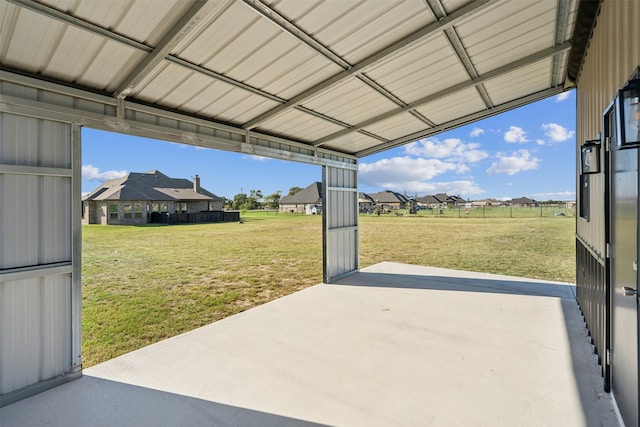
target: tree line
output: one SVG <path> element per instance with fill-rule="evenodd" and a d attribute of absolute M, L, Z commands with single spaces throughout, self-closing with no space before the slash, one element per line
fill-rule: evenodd
<path fill-rule="evenodd" d="M 269 209 L 278 209 L 280 200 L 282 196 L 282 191 L 279 190 L 269 195 L 264 196 L 261 190 L 250 190 L 249 194 L 242 192 L 242 190 L 231 199 L 223 198 L 223 202 L 226 209 L 235 210 L 251 210 L 268 208 Z M 289 189 L 287 196 L 292 196 L 303 189 L 300 187 L 294 186 Z"/>

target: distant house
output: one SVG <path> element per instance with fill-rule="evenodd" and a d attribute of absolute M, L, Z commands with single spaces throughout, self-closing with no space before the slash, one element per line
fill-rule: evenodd
<path fill-rule="evenodd" d="M 466 200 L 459 196 L 446 196 L 446 201 L 448 205 L 453 207 L 464 206 L 468 203 L 467 202 Z"/>
<path fill-rule="evenodd" d="M 521 197 L 519 198 L 515 198 L 511 200 L 511 206 L 516 207 L 527 207 L 536 206 L 538 202 L 532 199 L 525 197 Z"/>
<path fill-rule="evenodd" d="M 374 207 L 374 203 L 375 203 L 372 197 L 367 194 L 363 192 L 359 192 L 358 194 L 358 198 L 359 212 L 362 213 L 370 213 L 373 211 Z"/>
<path fill-rule="evenodd" d="M 83 224 L 114 224 L 125 225 L 144 224 L 150 222 L 155 214 L 172 215 L 170 214 L 223 211 L 222 198 L 200 187 L 200 179 L 197 174 L 192 182 L 186 179 L 171 178 L 156 170 L 143 173 L 132 172 L 121 178 L 108 180 L 92 192 L 83 198 Z"/>
<path fill-rule="evenodd" d="M 467 202 L 459 196 L 449 196 L 445 193 L 438 193 L 434 195 L 428 195 L 416 199 L 417 203 L 421 208 L 432 209 L 443 209 L 447 207 L 452 207 L 465 206 Z"/>
<path fill-rule="evenodd" d="M 408 198 L 402 194 L 388 190 L 368 195 L 373 199 L 373 202 L 383 210 L 390 210 L 405 209 Z"/>
<path fill-rule="evenodd" d="M 426 196 L 417 198 L 416 201 L 419 206 L 424 209 L 443 209 L 447 204 L 442 202 L 433 195 L 428 195 Z"/>
<path fill-rule="evenodd" d="M 280 199 L 279 206 L 279 212 L 300 213 L 304 213 L 308 215 L 317 214 L 321 214 L 323 205 L 322 200 L 322 182 L 315 182 L 296 194 L 289 196 L 285 196 Z"/>
<path fill-rule="evenodd" d="M 489 199 L 476 200 L 471 202 L 471 205 L 475 207 L 492 206 L 499 206 L 503 203 L 498 200 L 494 199 L 487 198 Z"/>

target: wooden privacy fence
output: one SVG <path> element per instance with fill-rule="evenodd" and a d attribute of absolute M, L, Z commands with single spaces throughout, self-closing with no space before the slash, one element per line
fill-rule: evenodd
<path fill-rule="evenodd" d="M 151 213 L 150 223 L 158 223 L 171 225 L 184 224 L 206 223 L 223 222 L 232 222 L 240 220 L 240 211 L 213 211 L 209 212 L 183 213 L 176 214 L 160 213 Z"/>

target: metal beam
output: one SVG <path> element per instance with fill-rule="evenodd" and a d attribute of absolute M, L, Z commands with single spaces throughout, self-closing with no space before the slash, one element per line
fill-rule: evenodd
<path fill-rule="evenodd" d="M 31 77 L 0 70 L 0 82 L 12 83 L 39 89 L 24 96 L 11 96 L 0 93 L 0 110 L 16 114 L 84 125 L 93 128 L 181 143 L 244 153 L 258 154 L 262 156 L 320 165 L 333 165 L 340 168 L 354 168 L 357 160 L 353 155 L 333 150 L 314 147 L 305 143 L 251 131 L 251 144 L 245 142 L 246 129 L 219 123 L 130 101 L 122 101 L 122 117 L 118 116 L 114 98 Z M 50 101 L 46 102 L 39 102 L 40 96 Z"/>
<path fill-rule="evenodd" d="M 123 44 L 138 50 L 148 53 L 152 52 L 153 48 L 129 38 L 113 32 L 107 29 L 67 14 L 51 7 L 29 0 L 6 0 L 21 7 L 35 12 L 92 33 Z"/>
<path fill-rule="evenodd" d="M 348 69 L 343 71 L 308 89 L 295 96 L 285 103 L 270 110 L 264 113 L 243 125 L 244 128 L 252 129 L 314 96 L 355 75 L 363 72 L 368 68 L 378 63 L 386 57 L 399 51 L 424 38 L 454 25 L 462 19 L 486 6 L 491 0 L 477 0 L 462 7 L 443 19 L 428 25 L 406 37 L 393 43 L 368 57 L 362 61 Z"/>
<path fill-rule="evenodd" d="M 353 67 L 348 62 L 300 28 L 259 0 L 243 0 L 245 4 L 273 23 L 281 30 L 288 33 L 299 40 L 303 44 L 312 49 L 345 71 Z M 359 73 L 356 77 L 372 89 L 393 102 L 400 106 L 406 105 L 403 101 L 365 75 Z M 351 125 L 322 114 L 302 106 L 298 105 L 293 108 L 323 119 L 348 129 Z M 277 100 L 283 105 L 287 101 L 283 99 Z M 375 138 L 385 140 L 385 139 L 376 135 Z"/>
<path fill-rule="evenodd" d="M 304 44 L 345 70 L 351 68 L 350 64 L 335 53 L 298 27 L 293 23 L 259 0 L 243 0 L 244 3 L 259 14 L 273 23 L 280 29 L 290 34 Z"/>
<path fill-rule="evenodd" d="M 359 130 L 383 120 L 452 94 L 469 88 L 476 87 L 484 82 L 508 73 L 530 64 L 557 54 L 571 48 L 570 42 L 567 42 L 560 45 L 542 50 L 513 62 L 500 67 L 474 79 L 462 82 L 414 101 L 406 106 L 395 109 L 371 118 L 349 128 L 327 136 L 316 141 L 314 145 L 319 146 L 327 142 Z"/>
<path fill-rule="evenodd" d="M 285 103 L 286 99 L 274 95 L 211 70 L 207 69 L 175 56 L 168 54 L 169 47 L 164 57 L 161 51 L 108 30 L 91 23 L 66 14 L 48 6 L 28 0 L 7 0 L 19 6 L 65 23 L 82 29 L 115 42 L 119 42 L 142 52 L 152 54 L 132 73 L 128 78 L 133 82 L 128 84 L 123 83 L 113 96 L 124 98 L 127 94 L 126 90 L 128 86 L 137 84 L 156 65 L 163 60 L 179 65 L 195 72 L 226 83 L 254 94 L 279 103 Z M 344 127 L 351 126 L 333 118 L 314 111 L 314 116 Z M 311 110 L 299 106 L 295 108 L 309 114 Z M 175 26 L 174 31 L 178 30 L 180 26 Z M 138 75 L 139 81 L 134 81 Z"/>
<path fill-rule="evenodd" d="M 417 132 L 394 140 L 386 144 L 378 145 L 374 147 L 359 151 L 355 155 L 359 158 L 397 147 L 423 138 L 434 135 L 489 117 L 550 97 L 560 93 L 564 90 L 562 86 L 555 86 L 555 87 L 539 92 L 496 106 L 490 110 L 485 110 L 468 115 L 434 127 L 426 130 Z"/>
<path fill-rule="evenodd" d="M 165 35 L 162 39 L 149 55 L 141 62 L 127 78 L 126 77 L 112 96 L 119 98 L 124 98 L 129 95 L 144 78 L 158 65 L 162 62 L 173 48 L 188 35 L 203 18 L 204 14 L 201 13 L 202 8 L 207 4 L 207 0 L 197 0 L 192 6 Z"/>
<path fill-rule="evenodd" d="M 566 38 L 567 23 L 570 7 L 570 0 L 557 0 L 556 22 L 555 33 L 555 44 L 561 44 Z M 551 84 L 556 85 L 560 83 L 564 77 L 560 65 L 562 57 L 565 53 L 562 53 L 554 56 L 551 71 Z"/>
<path fill-rule="evenodd" d="M 461 63 L 470 78 L 474 79 L 478 77 L 478 74 L 463 44 L 454 27 L 449 27 L 444 30 L 445 37 Z M 447 14 L 440 0 L 425 0 L 432 14 L 439 20 L 444 18 Z M 486 108 L 492 108 L 493 104 L 486 90 L 482 84 L 476 86 L 476 89 L 483 100 L 485 104 Z"/>

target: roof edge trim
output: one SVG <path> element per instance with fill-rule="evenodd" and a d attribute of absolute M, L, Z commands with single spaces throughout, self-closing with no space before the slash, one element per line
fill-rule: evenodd
<path fill-rule="evenodd" d="M 580 0 L 578 7 L 574 31 L 571 42 L 572 46 L 569 57 L 567 69 L 565 87 L 570 87 L 575 85 L 579 78 L 587 51 L 600 10 L 602 0 Z"/>

